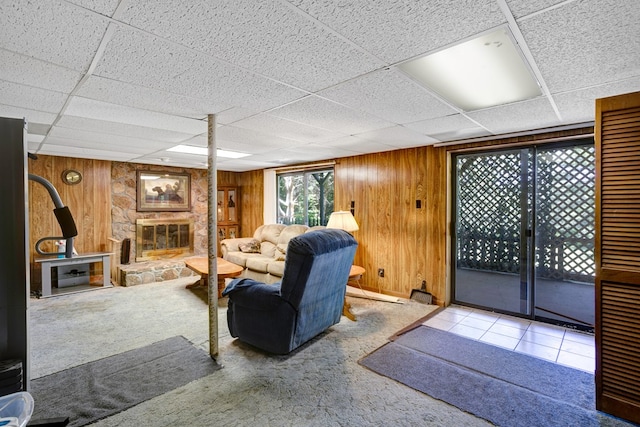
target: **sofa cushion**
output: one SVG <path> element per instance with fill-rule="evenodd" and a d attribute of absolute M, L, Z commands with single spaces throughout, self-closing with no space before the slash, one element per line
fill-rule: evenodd
<path fill-rule="evenodd" d="M 269 242 L 276 246 L 279 235 L 286 226 L 282 224 L 267 224 L 259 228 L 260 231 L 259 234 L 257 229 L 253 237 L 262 242 Z"/>
<path fill-rule="evenodd" d="M 252 239 L 252 240 L 246 243 L 240 243 L 238 246 L 241 252 L 248 253 L 260 253 L 260 243 L 261 242 L 256 239 Z"/>
<path fill-rule="evenodd" d="M 292 224 L 287 226 L 283 229 L 278 237 L 276 246 L 276 250 L 274 254 L 274 258 L 280 261 L 284 261 L 285 257 L 288 244 L 291 239 L 292 238 L 304 233 L 310 228 L 305 225 L 296 224 Z"/>
<path fill-rule="evenodd" d="M 296 224 L 292 224 L 284 228 L 279 235 L 276 243 L 278 246 L 282 245 L 286 248 L 291 238 L 295 237 L 306 232 L 310 228 L 305 225 Z"/>
<path fill-rule="evenodd" d="M 274 257 L 257 256 L 255 257 L 251 257 L 246 260 L 246 268 L 259 272 L 264 273 L 268 273 L 268 266 L 270 262 L 275 262 L 273 258 Z"/>
<path fill-rule="evenodd" d="M 274 259 L 277 261 L 285 261 L 286 257 L 286 247 L 281 247 L 283 246 L 279 244 L 276 248 L 275 254 L 274 255 Z"/>
<path fill-rule="evenodd" d="M 245 253 L 239 251 L 227 252 L 225 259 L 228 261 L 243 267 L 246 267 L 246 261 L 253 257 L 261 257 L 261 254 L 257 253 Z"/>
<path fill-rule="evenodd" d="M 264 241 L 261 243 L 261 247 L 260 251 L 262 255 L 263 256 L 271 258 L 275 258 L 276 249 L 276 245 L 273 243 L 268 241 Z"/>
<path fill-rule="evenodd" d="M 267 268 L 268 272 L 269 273 L 274 276 L 282 277 L 284 273 L 284 268 L 285 264 L 284 260 L 280 261 L 273 261 L 269 263 Z"/>

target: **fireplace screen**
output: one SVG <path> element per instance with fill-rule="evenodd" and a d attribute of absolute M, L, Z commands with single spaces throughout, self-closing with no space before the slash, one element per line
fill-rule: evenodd
<path fill-rule="evenodd" d="M 187 219 L 140 219 L 136 221 L 137 228 L 136 239 L 136 261 L 141 261 L 165 258 L 189 254 L 193 252 L 193 220 Z"/>

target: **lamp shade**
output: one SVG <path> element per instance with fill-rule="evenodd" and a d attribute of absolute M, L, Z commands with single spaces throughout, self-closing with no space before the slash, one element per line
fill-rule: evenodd
<path fill-rule="evenodd" d="M 350 211 L 336 211 L 331 214 L 328 222 L 326 227 L 329 228 L 340 229 L 344 230 L 348 232 L 353 232 L 359 230 L 359 226 Z"/>

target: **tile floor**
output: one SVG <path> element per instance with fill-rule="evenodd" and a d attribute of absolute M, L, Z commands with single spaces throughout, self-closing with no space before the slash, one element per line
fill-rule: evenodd
<path fill-rule="evenodd" d="M 422 324 L 514 351 L 524 353 L 560 364 L 593 373 L 595 369 L 595 340 L 593 335 L 557 326 L 487 311 L 459 306 L 450 306 Z"/>

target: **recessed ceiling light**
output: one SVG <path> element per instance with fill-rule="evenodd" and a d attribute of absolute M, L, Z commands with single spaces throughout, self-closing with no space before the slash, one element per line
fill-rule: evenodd
<path fill-rule="evenodd" d="M 416 81 L 433 91 L 452 104 L 465 111 L 470 111 L 530 99 L 541 95 L 541 90 L 506 27 L 440 51 L 399 65 L 400 69 Z"/>
<path fill-rule="evenodd" d="M 188 145 L 179 145 L 166 150 L 169 151 L 189 154 L 204 155 L 204 156 L 208 155 L 208 147 L 203 147 Z M 250 154 L 231 151 L 219 149 L 217 149 L 217 157 L 234 158 L 240 158 L 249 156 Z"/>

